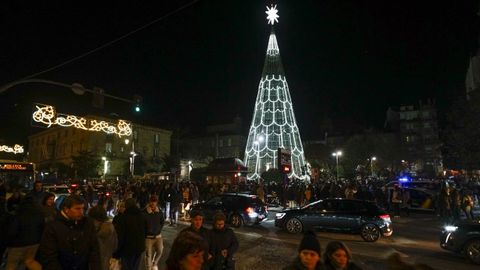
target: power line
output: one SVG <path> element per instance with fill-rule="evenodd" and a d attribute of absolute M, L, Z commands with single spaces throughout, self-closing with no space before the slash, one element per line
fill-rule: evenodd
<path fill-rule="evenodd" d="M 19 80 L 29 79 L 56 69 L 80 59 L 98 51 L 108 47 L 144 29 L 148 27 L 181 11 L 195 4 L 201 0 L 194 0 L 182 6 L 175 10 L 170 12 L 165 15 L 150 22 L 132 31 L 102 45 L 96 48 L 61 63 L 49 68 L 39 72 L 30 75 Z"/>

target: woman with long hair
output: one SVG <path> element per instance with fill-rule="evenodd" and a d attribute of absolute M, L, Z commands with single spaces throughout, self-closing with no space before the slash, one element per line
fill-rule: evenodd
<path fill-rule="evenodd" d="M 166 261 L 167 266 L 166 270 L 201 270 L 204 262 L 204 253 L 207 252 L 207 247 L 205 242 L 203 238 L 197 234 L 193 232 L 189 231 L 185 231 L 180 233 L 176 238 L 173 243 L 170 253 Z"/>
<path fill-rule="evenodd" d="M 326 270 L 361 270 L 361 268 L 352 262 L 352 255 L 350 250 L 343 242 L 337 241 L 331 241 L 327 246 L 324 255 L 324 264 Z"/>

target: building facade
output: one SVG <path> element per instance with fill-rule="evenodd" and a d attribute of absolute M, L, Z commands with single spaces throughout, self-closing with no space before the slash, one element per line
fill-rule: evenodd
<path fill-rule="evenodd" d="M 426 104 L 420 102 L 418 106 L 410 105 L 404 106 L 400 106 L 399 111 L 399 130 L 401 141 L 407 153 L 406 161 L 411 165 L 412 170 L 429 174 L 437 174 L 443 170 L 441 150 L 441 142 L 439 136 L 439 132 L 436 107 L 434 102 L 429 100 Z"/>
<path fill-rule="evenodd" d="M 39 170 L 57 173 L 60 168 L 73 168 L 74 157 L 88 152 L 102 160 L 98 170 L 98 177 L 106 179 L 127 178 L 133 175 L 142 175 L 146 172 L 161 171 L 162 157 L 170 154 L 171 131 L 149 126 L 132 124 L 132 135 L 128 137 L 98 132 L 87 131 L 71 127 L 53 127 L 29 136 L 28 157 L 30 162 L 34 162 Z M 113 120 L 102 118 L 101 120 L 114 122 Z M 98 119 L 94 115 L 87 118 Z M 73 178 L 79 173 L 74 172 Z M 63 175 L 58 178 L 67 177 Z"/>

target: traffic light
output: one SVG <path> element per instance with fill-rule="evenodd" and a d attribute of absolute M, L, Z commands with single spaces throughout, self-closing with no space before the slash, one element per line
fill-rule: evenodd
<path fill-rule="evenodd" d="M 141 106 L 143 101 L 143 97 L 138 95 L 134 95 L 133 99 L 134 103 L 134 110 L 136 113 L 140 113 L 141 111 Z"/>

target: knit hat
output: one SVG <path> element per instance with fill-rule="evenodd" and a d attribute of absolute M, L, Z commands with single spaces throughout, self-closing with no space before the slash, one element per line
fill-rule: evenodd
<path fill-rule="evenodd" d="M 316 235 L 313 231 L 306 231 L 304 234 L 303 238 L 300 243 L 299 250 L 299 252 L 303 250 L 311 250 L 317 252 L 320 257 L 321 253 L 321 247 Z"/>

